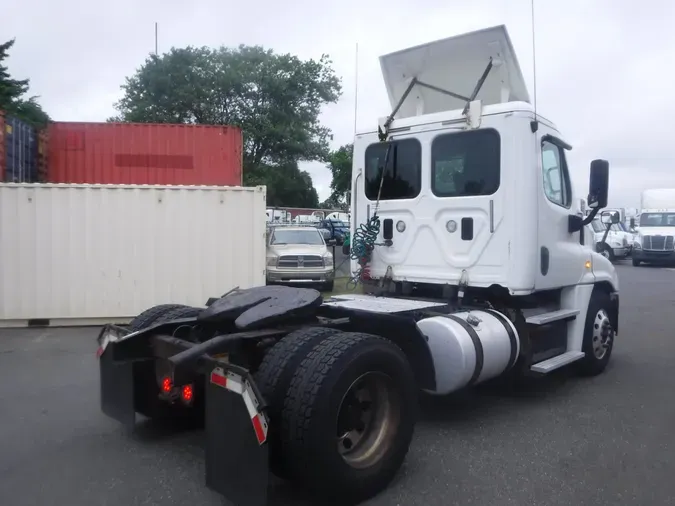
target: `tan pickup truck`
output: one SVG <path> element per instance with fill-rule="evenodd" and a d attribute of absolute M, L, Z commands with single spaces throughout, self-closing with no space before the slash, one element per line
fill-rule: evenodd
<path fill-rule="evenodd" d="M 268 228 L 267 239 L 267 284 L 290 284 L 315 285 L 322 291 L 332 291 L 334 284 L 334 268 L 333 255 L 329 250 L 323 236 L 317 228 L 313 227 L 276 226 Z"/>

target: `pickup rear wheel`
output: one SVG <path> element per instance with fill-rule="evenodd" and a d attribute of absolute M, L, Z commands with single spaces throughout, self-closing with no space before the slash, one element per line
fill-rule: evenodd
<path fill-rule="evenodd" d="M 407 358 L 397 346 L 388 340 L 372 335 L 357 333 L 340 333 L 326 339 L 309 352 L 298 368 L 289 387 L 282 415 L 282 437 L 283 457 L 293 479 L 299 482 L 321 497 L 351 501 L 362 501 L 380 492 L 393 478 L 405 459 L 413 434 L 417 408 L 417 386 Z"/>
<path fill-rule="evenodd" d="M 255 380 L 267 404 L 267 412 L 271 422 L 268 437 L 270 448 L 270 468 L 277 476 L 286 477 L 287 473 L 281 457 L 279 429 L 281 424 L 281 416 L 287 391 L 294 373 L 300 363 L 306 356 L 311 349 L 323 340 L 338 332 L 337 329 L 325 327 L 306 327 L 290 333 L 275 344 L 266 354 L 255 376 Z"/>

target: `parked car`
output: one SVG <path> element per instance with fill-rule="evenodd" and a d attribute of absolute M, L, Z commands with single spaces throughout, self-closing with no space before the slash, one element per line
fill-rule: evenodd
<path fill-rule="evenodd" d="M 317 229 L 321 234 L 323 237 L 325 242 L 328 244 L 328 242 L 332 240 L 333 233 L 329 230 L 325 228 L 317 228 Z"/>
<path fill-rule="evenodd" d="M 271 227 L 268 232 L 267 253 L 267 284 L 290 284 L 317 285 L 323 291 L 332 291 L 334 284 L 334 269 L 333 256 L 327 246 L 327 242 L 319 229 L 312 227 L 298 227 L 294 226 L 286 227 Z"/>
<path fill-rule="evenodd" d="M 316 226 L 319 228 L 326 229 L 331 231 L 331 239 L 335 240 L 337 245 L 341 245 L 344 243 L 345 239 L 349 233 L 349 224 L 339 220 L 326 219 L 320 221 Z"/>

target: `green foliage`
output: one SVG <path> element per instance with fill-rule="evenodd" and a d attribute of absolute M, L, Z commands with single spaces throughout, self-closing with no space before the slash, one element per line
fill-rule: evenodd
<path fill-rule="evenodd" d="M 244 131 L 244 184 L 264 184 L 268 185 L 268 204 L 273 205 L 302 206 L 302 202 L 313 201 L 315 193 L 309 174 L 298 170 L 298 161 L 328 161 L 331 131 L 319 123 L 319 115 L 323 105 L 336 102 L 341 94 L 340 81 L 332 69 L 332 63 L 325 54 L 318 60 L 302 60 L 290 54 L 277 54 L 263 47 L 242 45 L 235 49 L 223 47 L 216 49 L 201 47 L 172 48 L 170 52 L 159 56 L 153 55 L 123 84 L 124 96 L 115 106 L 119 114 L 108 121 L 236 125 Z M 310 185 L 300 192 L 301 184 Z"/>
<path fill-rule="evenodd" d="M 22 98 L 29 90 L 29 79 L 19 80 L 13 79 L 10 74 L 7 66 L 2 63 L 9 57 L 9 51 L 15 43 L 15 39 L 12 39 L 0 45 L 0 109 L 29 123 L 36 126 L 42 126 L 49 122 L 49 117 L 37 102 L 37 97 Z"/>
<path fill-rule="evenodd" d="M 348 206 L 348 202 L 346 206 L 344 203 L 337 200 L 333 194 L 324 201 L 319 204 L 319 208 L 322 209 L 334 210 L 335 209 L 346 209 Z"/>
<path fill-rule="evenodd" d="M 328 160 L 328 167 L 332 174 L 331 191 L 331 195 L 326 202 L 332 208 L 345 208 L 349 206 L 351 195 L 351 182 L 353 158 L 353 144 L 347 144 L 330 153 Z"/>
<path fill-rule="evenodd" d="M 319 204 L 317 192 L 313 185 L 309 172 L 299 170 L 297 163 L 290 162 L 282 165 L 272 166 L 265 166 L 249 176 L 250 180 L 248 184 L 253 185 L 259 185 L 263 184 L 267 186 L 267 206 L 314 208 L 318 208 Z"/>

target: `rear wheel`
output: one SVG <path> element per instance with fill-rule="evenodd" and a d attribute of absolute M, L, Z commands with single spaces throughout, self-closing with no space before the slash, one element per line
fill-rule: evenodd
<path fill-rule="evenodd" d="M 283 457 L 293 479 L 308 487 L 310 491 L 325 498 L 352 501 L 363 501 L 384 489 L 393 478 L 405 459 L 413 434 L 417 408 L 417 388 L 411 367 L 402 351 L 390 341 L 372 335 L 357 333 L 340 333 L 326 339 L 309 352 L 294 374 L 284 405 L 282 416 L 282 437 Z"/>
<path fill-rule="evenodd" d="M 150 308 L 144 311 L 137 316 L 129 323 L 128 328 L 131 332 L 135 332 L 153 325 L 158 318 L 162 317 L 167 313 L 178 308 L 184 308 L 188 306 L 180 304 L 162 304 Z"/>
<path fill-rule="evenodd" d="M 134 367 L 135 399 L 135 408 L 136 412 L 155 421 L 166 422 L 170 421 L 178 423 L 197 423 L 201 421 L 200 415 L 202 410 L 194 407 L 200 404 L 203 397 L 202 392 L 203 384 L 194 385 L 194 400 L 191 406 L 187 406 L 179 403 L 171 404 L 159 398 L 160 388 L 157 369 L 159 364 L 158 360 L 152 360 L 137 362 Z M 164 310 L 147 325 L 142 328 L 184 318 L 195 317 L 202 309 L 183 305 L 164 305 Z"/>
<path fill-rule="evenodd" d="M 339 331 L 335 329 L 324 327 L 306 327 L 290 333 L 274 345 L 266 354 L 255 376 L 255 380 L 267 404 L 267 412 L 271 421 L 268 436 L 270 448 L 270 468 L 277 476 L 286 477 L 287 473 L 282 461 L 279 435 L 281 423 L 281 415 L 287 391 L 294 373 L 300 363 L 306 356 L 308 352 L 320 342 Z"/>

